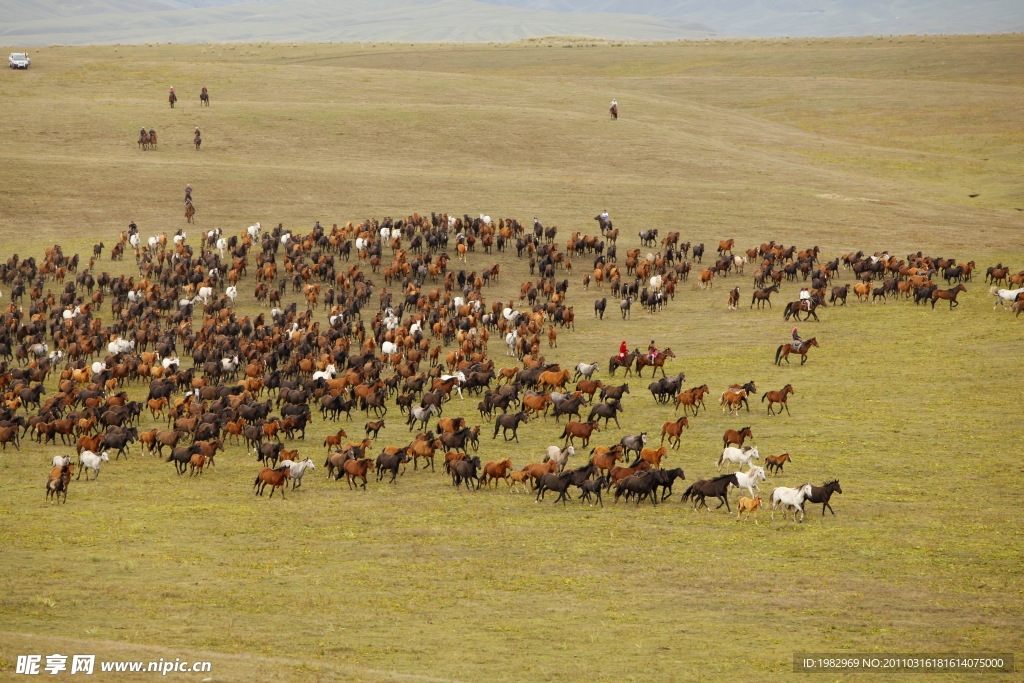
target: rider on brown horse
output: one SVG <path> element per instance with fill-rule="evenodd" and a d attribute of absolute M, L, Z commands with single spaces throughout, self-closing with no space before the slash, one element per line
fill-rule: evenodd
<path fill-rule="evenodd" d="M 658 349 L 656 348 L 654 340 L 652 340 L 649 345 L 647 359 L 652 362 L 656 359 L 659 353 Z"/>
<path fill-rule="evenodd" d="M 792 334 L 794 351 L 799 351 L 804 341 L 798 334 L 796 326 L 792 329 Z"/>

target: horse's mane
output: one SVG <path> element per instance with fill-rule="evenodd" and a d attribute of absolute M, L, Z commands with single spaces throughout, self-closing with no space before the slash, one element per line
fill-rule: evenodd
<path fill-rule="evenodd" d="M 832 479 L 834 480 L 826 481 L 823 486 L 824 487 L 829 487 L 829 486 L 834 484 L 838 484 L 838 480 L 836 479 Z"/>
<path fill-rule="evenodd" d="M 718 476 L 713 479 L 712 481 L 714 482 L 718 482 L 725 479 L 730 478 L 736 479 L 735 478 L 736 474 L 734 473 L 730 473 L 732 474 L 727 474 Z"/>

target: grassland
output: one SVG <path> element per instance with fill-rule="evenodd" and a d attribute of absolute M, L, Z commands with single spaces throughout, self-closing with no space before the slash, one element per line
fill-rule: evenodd
<path fill-rule="evenodd" d="M 730 382 L 756 380 L 760 390 L 793 383 L 792 417 L 768 418 L 759 403 L 737 420 L 712 407 L 696 419 L 667 465 L 684 467 L 688 481 L 712 474 L 723 430 L 750 424 L 762 453 L 790 452 L 796 461 L 765 488 L 840 478 L 835 518 L 812 509 L 806 523 L 739 524 L 727 513 L 695 514 L 674 501 L 662 507 L 556 507 L 504 492 L 455 492 L 440 473 L 406 472 L 397 486 L 373 484 L 358 494 L 314 471 L 287 501 L 253 498 L 254 459 L 233 446 L 200 481 L 177 477 L 169 465 L 141 455 L 103 467 L 102 482 L 73 484 L 66 507 L 43 505 L 42 477 L 52 456 L 67 449 L 29 445 L 0 455 L 0 677 L 12 679 L 15 655 L 94 652 L 104 659 L 212 659 L 214 680 L 327 680 L 594 681 L 790 680 L 793 652 L 1022 652 L 1021 493 L 1021 325 L 996 311 L 979 276 L 957 310 L 919 308 L 904 302 L 830 308 L 800 331 L 822 341 L 805 366 L 774 367 L 770 357 L 790 332 L 779 311 L 725 311 L 725 292 L 736 283 L 748 297 L 751 278 L 727 279 L 708 292 L 686 285 L 663 313 L 594 321 L 591 302 L 602 293 L 581 290 L 578 259 L 569 296 L 579 320 L 545 355 L 564 364 L 609 358 L 623 339 L 642 347 L 652 338 L 678 355 L 668 368 L 717 393 Z M 199 227 L 237 233 L 255 221 L 305 231 L 314 224 L 438 210 L 557 224 L 561 243 L 571 231 L 597 232 L 591 217 L 606 207 L 622 232 L 620 250 L 638 245 L 638 229 L 676 230 L 695 244 L 733 237 L 741 249 L 769 240 L 819 247 L 829 257 L 855 250 L 928 253 L 988 264 L 1024 264 L 1024 214 L 1021 68 L 1024 36 L 616 45 L 576 40 L 465 46 L 232 45 L 53 48 L 34 51 L 31 71 L 1 74 L 0 225 L 4 256 L 36 254 L 55 242 L 86 256 L 135 220 L 146 235 L 183 228 L 180 198 L 186 181 L 194 187 Z M 480 459 L 535 463 L 561 430 L 551 420 L 523 427 L 519 446 L 483 439 Z M 621 430 L 601 432 L 598 444 L 644 429 L 656 433 L 672 411 L 656 406 L 640 380 L 633 379 Z M 501 262 L 502 278 L 487 299 L 512 299 L 529 271 L 512 256 L 475 253 L 470 268 Z M 317 421 L 300 450 L 321 464 L 323 438 L 338 426 Z M 393 407 L 380 443 L 404 444 L 408 436 Z M 142 153 L 134 143 L 140 126 L 159 130 L 159 150 Z M 251 279 L 241 288 L 241 312 L 255 313 Z M 96 268 L 129 274 L 132 263 L 111 264 L 105 254 Z M 621 120 L 612 124 L 604 111 L 612 96 L 620 102 Z M 475 418 L 475 399 L 445 410 Z M 172 84 L 184 100 L 172 111 L 165 100 Z M 197 108 L 200 87 L 210 88 L 212 107 Z M 190 147 L 194 126 L 203 130 L 203 151 Z M 796 298 L 790 283 L 776 302 Z"/>

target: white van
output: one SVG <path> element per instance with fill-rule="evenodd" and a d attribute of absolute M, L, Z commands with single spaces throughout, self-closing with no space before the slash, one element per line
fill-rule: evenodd
<path fill-rule="evenodd" d="M 30 65 L 31 62 L 27 54 L 23 53 L 11 53 L 9 59 L 9 68 L 27 69 Z"/>

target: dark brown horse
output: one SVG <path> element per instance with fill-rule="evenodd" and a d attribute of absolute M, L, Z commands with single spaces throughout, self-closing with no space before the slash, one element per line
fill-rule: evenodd
<path fill-rule="evenodd" d="M 209 106 L 209 98 L 207 88 L 203 86 L 200 96 L 201 105 Z"/>
<path fill-rule="evenodd" d="M 788 395 L 796 393 L 791 384 L 787 384 L 781 391 L 767 391 L 762 397 L 762 403 L 768 398 L 768 415 L 774 415 L 773 404 L 778 403 L 782 405 L 786 410 L 787 414 L 791 414 L 788 408 Z M 779 413 L 782 413 L 780 408 Z"/>
<path fill-rule="evenodd" d="M 711 509 L 706 505 L 705 497 L 718 498 L 721 502 L 716 510 L 725 505 L 731 513 L 727 496 L 730 485 L 738 488 L 738 481 L 735 473 L 716 477 L 711 480 L 700 480 L 691 485 L 683 494 L 681 502 L 685 502 L 692 498 L 694 512 L 702 506 L 707 507 L 710 514 Z"/>
<path fill-rule="evenodd" d="M 170 104 L 170 106 L 173 110 L 174 106 L 174 105 L 177 100 L 177 98 L 175 94 L 172 89 L 169 95 L 168 99 Z M 273 491 L 272 494 L 273 496 Z"/>
<path fill-rule="evenodd" d="M 800 313 L 802 311 L 806 313 L 804 320 L 808 320 L 812 317 L 817 321 L 821 322 L 815 311 L 816 307 L 828 308 L 822 297 L 813 294 L 810 299 L 793 301 L 787 304 L 784 310 L 784 319 L 789 320 L 791 315 L 797 321 L 801 320 Z"/>
<path fill-rule="evenodd" d="M 837 493 L 842 494 L 842 490 L 839 484 L 838 480 L 832 480 L 819 487 L 811 486 L 811 495 L 807 497 L 806 502 L 811 503 L 820 503 L 823 505 L 822 512 L 823 517 L 826 507 L 835 517 L 835 513 L 829 502 L 830 498 L 833 493 Z"/>
<path fill-rule="evenodd" d="M 936 304 L 939 299 L 950 301 L 950 310 L 958 305 L 957 296 L 960 292 L 967 292 L 966 287 L 962 284 L 961 284 L 954 288 L 946 290 L 934 290 L 931 295 L 933 310 Z"/>
<path fill-rule="evenodd" d="M 736 444 L 737 447 L 742 447 L 746 438 L 753 438 L 750 427 L 748 426 L 738 431 L 730 429 L 725 432 L 723 438 L 723 447 L 728 447 L 730 443 Z"/>
<path fill-rule="evenodd" d="M 613 104 L 610 108 L 610 116 L 612 120 L 617 120 L 618 111 L 617 106 L 617 104 Z"/>
<path fill-rule="evenodd" d="M 202 141 L 200 131 L 196 130 L 194 137 L 194 142 L 196 150 L 200 150 L 200 148 Z"/>
<path fill-rule="evenodd" d="M 756 290 L 753 294 L 751 309 L 756 302 L 759 309 L 763 308 L 763 304 L 767 302 L 771 309 L 770 294 L 779 292 L 779 289 L 777 285 L 772 285 L 772 286 L 764 289 Z"/>
<path fill-rule="evenodd" d="M 635 351 L 627 353 L 621 360 L 617 355 L 612 357 L 609 361 L 609 370 L 612 377 L 615 377 L 615 370 L 620 367 L 625 368 L 625 372 L 628 376 L 632 374 L 632 366 L 639 353 Z"/>
<path fill-rule="evenodd" d="M 191 201 L 186 201 L 186 207 L 185 216 L 188 223 L 194 223 L 193 218 L 195 214 L 195 210 Z"/>
<path fill-rule="evenodd" d="M 799 351 L 794 348 L 793 344 L 789 343 L 781 345 L 777 350 L 775 364 L 780 365 L 783 358 L 789 364 L 788 356 L 792 353 L 796 353 L 801 356 L 801 366 L 806 362 L 808 352 L 810 347 L 819 347 L 815 337 L 802 342 Z"/>

